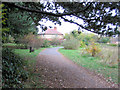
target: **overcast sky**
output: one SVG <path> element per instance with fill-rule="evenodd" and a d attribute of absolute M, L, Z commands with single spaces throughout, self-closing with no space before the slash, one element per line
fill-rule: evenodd
<path fill-rule="evenodd" d="M 68 33 L 74 30 L 78 30 L 78 26 L 74 24 L 70 24 L 72 23 L 62 21 L 61 26 L 57 24 L 58 25 L 54 25 L 51 21 L 47 21 L 45 24 L 49 29 L 49 26 L 52 26 L 52 28 L 57 27 L 57 30 L 62 33 L 64 33 L 62 34 Z M 40 28 L 39 27 L 38 25 L 39 31 L 38 33 L 42 32 L 42 29 Z"/>
<path fill-rule="evenodd" d="M 69 33 L 74 30 L 78 30 L 79 26 L 75 25 L 77 24 L 71 24 L 73 23 L 66 22 L 62 20 L 62 21 L 61 25 L 56 24 L 58 25 L 53 25 L 55 24 L 51 21 L 41 22 L 38 23 L 45 24 L 49 29 L 49 26 L 52 26 L 52 28 L 57 27 L 57 30 L 63 34 L 68 33 Z M 83 29 L 80 30 L 82 30 L 86 33 L 92 33 Z M 42 32 L 42 30 L 38 25 L 39 31 L 38 33 Z M 81 22 L 82 22 L 82 21 L 81 20 Z"/>
<path fill-rule="evenodd" d="M 65 34 L 65 33 L 69 33 L 74 30 L 78 30 L 78 27 L 80 27 L 75 24 L 69 23 L 70 22 L 65 22 L 65 21 L 60 19 L 61 23 L 61 25 L 56 24 L 58 25 L 53 25 L 55 24 L 51 21 L 46 21 L 44 18 L 43 21 L 42 21 L 38 23 L 43 24 L 48 27 L 46 28 L 49 28 L 49 26 L 52 26 L 52 28 L 57 27 L 57 30 L 62 33 Z M 70 17 L 71 16 L 67 16 L 63 18 L 67 18 L 69 20 L 73 19 L 74 21 L 84 26 L 85 24 L 83 20 L 81 19 L 79 19 L 74 16 Z M 62 13 L 64 10 L 62 7 L 58 9 L 60 10 L 59 11 Z M 38 33 L 42 32 L 42 28 L 41 30 L 40 26 L 38 26 L 39 32 Z M 87 33 L 90 32 L 83 29 L 80 28 L 81 30 Z M 116 15 L 115 14 L 115 10 L 112 11 L 112 16 Z M 49 11 L 47 9 L 46 7 L 46 11 Z M 109 9 L 106 9 L 107 12 Z M 45 3 L 44 2 L 44 4 L 45 4 Z M 52 10 L 52 12 L 53 12 L 53 11 Z M 98 15 L 98 17 L 99 17 L 99 16 Z M 111 27 L 112 27 L 112 26 L 111 25 Z"/>
<path fill-rule="evenodd" d="M 61 23 L 61 25 L 56 24 L 58 25 L 54 25 L 54 23 L 50 21 L 47 21 L 43 19 L 43 22 L 38 22 L 41 24 L 43 24 L 49 28 L 49 26 L 52 26 L 52 28 L 57 27 L 57 30 L 62 33 L 65 34 L 65 33 L 69 33 L 74 30 L 78 30 L 78 27 L 80 27 L 76 25 L 68 22 L 64 22 L 66 21 L 60 19 Z M 58 11 L 61 13 L 63 13 L 64 10 L 61 6 Z M 77 22 L 80 22 L 80 24 L 83 24 L 83 21 L 81 20 L 76 19 L 76 23 Z M 42 30 L 38 25 L 39 31 L 38 33 L 42 32 Z M 70 19 L 71 17 L 67 16 L 68 19 Z M 72 18 L 73 20 L 74 19 L 75 21 L 75 17 L 72 17 Z M 47 9 L 46 7 L 46 11 L 49 11 Z M 44 4 L 46 3 L 44 2 L 43 2 Z M 42 1 L 41 2 L 42 4 Z M 52 10 L 52 12 L 53 12 L 53 11 Z"/>

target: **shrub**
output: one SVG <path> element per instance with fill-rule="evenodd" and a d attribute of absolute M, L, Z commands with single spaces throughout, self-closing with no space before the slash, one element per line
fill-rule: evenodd
<path fill-rule="evenodd" d="M 28 49 L 26 48 L 28 47 L 23 44 L 17 44 L 16 47 L 18 49 Z"/>
<path fill-rule="evenodd" d="M 113 43 L 109 44 L 111 46 L 117 46 L 117 44 L 111 44 Z"/>
<path fill-rule="evenodd" d="M 31 33 L 30 34 L 23 36 L 25 37 L 19 38 L 18 42 L 19 40 L 19 43 L 24 44 L 24 46 L 28 48 L 29 47 L 38 48 L 42 47 L 43 43 L 43 40 L 40 38 L 39 38 L 35 35 Z"/>
<path fill-rule="evenodd" d="M 33 47 L 38 49 L 39 48 L 43 46 L 43 42 L 45 42 L 40 38 L 39 38 L 36 36 L 34 40 L 34 42 Z"/>
<path fill-rule="evenodd" d="M 8 37 L 8 42 L 10 43 L 14 43 L 14 39 L 10 34 Z"/>
<path fill-rule="evenodd" d="M 56 46 L 61 44 L 61 40 L 60 40 L 57 38 L 53 38 L 50 42 L 51 45 Z"/>
<path fill-rule="evenodd" d="M 97 36 L 93 34 L 89 34 L 81 33 L 77 38 L 81 41 L 82 41 L 87 45 L 89 45 L 89 42 L 91 42 L 91 40 L 96 41 L 97 40 Z"/>
<path fill-rule="evenodd" d="M 43 42 L 42 48 L 43 47 L 49 47 L 50 46 L 50 42 L 48 40 L 44 39 Z"/>
<path fill-rule="evenodd" d="M 80 42 L 80 47 L 82 47 L 82 48 L 86 46 L 85 42 L 81 41 Z"/>
<path fill-rule="evenodd" d="M 119 57 L 118 53 L 118 49 L 119 51 L 118 47 L 102 46 L 101 48 L 101 52 L 99 54 L 100 59 L 101 57 L 101 61 L 102 63 L 106 63 L 106 64 L 111 66 L 119 64 L 118 63 L 118 55 Z"/>
<path fill-rule="evenodd" d="M 23 66 L 24 68 L 24 63 L 23 61 L 18 55 L 14 54 L 15 53 L 11 50 L 13 49 L 3 48 L 2 51 L 2 80 L 3 88 L 19 88 L 23 87 L 22 82 L 26 80 L 28 76 L 27 71 L 26 73 L 24 69 Z"/>
<path fill-rule="evenodd" d="M 34 47 L 35 41 L 35 37 L 36 39 L 35 35 L 32 34 L 32 33 L 28 33 L 30 34 L 23 36 L 25 37 L 19 38 L 19 43 L 21 43 L 28 47 Z"/>
<path fill-rule="evenodd" d="M 110 42 L 110 38 L 108 37 L 102 37 L 97 41 L 100 43 L 106 43 Z"/>
<path fill-rule="evenodd" d="M 80 35 L 78 34 L 81 34 L 81 31 L 75 30 L 73 30 L 70 34 L 75 38 L 76 38 Z"/>
<path fill-rule="evenodd" d="M 79 41 L 76 39 L 72 39 L 64 41 L 62 45 L 63 45 L 65 49 L 78 49 L 80 45 Z"/>
<path fill-rule="evenodd" d="M 73 35 L 69 34 L 66 33 L 64 37 L 64 39 L 68 39 L 66 40 L 71 39 L 73 38 Z"/>
<path fill-rule="evenodd" d="M 87 46 L 85 50 L 85 51 L 93 56 L 93 57 L 101 51 L 101 50 L 97 45 L 97 43 L 96 45 L 93 41 L 91 44 L 92 45 Z"/>
<path fill-rule="evenodd" d="M 120 47 L 120 43 L 118 43 L 118 47 Z"/>
<path fill-rule="evenodd" d="M 17 44 L 21 43 L 20 42 L 20 37 L 16 38 L 15 37 L 14 42 Z"/>

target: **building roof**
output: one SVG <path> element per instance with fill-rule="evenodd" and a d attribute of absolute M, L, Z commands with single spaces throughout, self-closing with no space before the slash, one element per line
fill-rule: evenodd
<path fill-rule="evenodd" d="M 48 29 L 45 31 L 45 35 L 64 35 L 62 33 L 58 32 L 56 27 L 53 28 L 55 29 Z"/>

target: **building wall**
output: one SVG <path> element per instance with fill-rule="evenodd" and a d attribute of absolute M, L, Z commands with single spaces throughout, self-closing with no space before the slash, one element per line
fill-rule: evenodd
<path fill-rule="evenodd" d="M 63 39 L 63 35 L 40 35 L 41 38 L 51 39 L 56 38 Z"/>

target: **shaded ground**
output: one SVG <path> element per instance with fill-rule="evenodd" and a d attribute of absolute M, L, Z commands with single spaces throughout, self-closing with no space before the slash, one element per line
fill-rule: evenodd
<path fill-rule="evenodd" d="M 118 86 L 110 83 L 108 83 L 104 80 L 106 79 L 104 79 L 98 76 L 92 72 L 91 72 L 88 70 L 80 66 L 79 66 L 66 58 L 61 54 L 57 51 L 60 47 L 55 47 L 57 48 L 49 48 L 44 50 L 38 55 L 37 59 L 36 72 L 39 73 L 40 73 L 41 80 L 39 81 L 43 84 L 51 88 L 111 88 L 116 87 Z"/>

